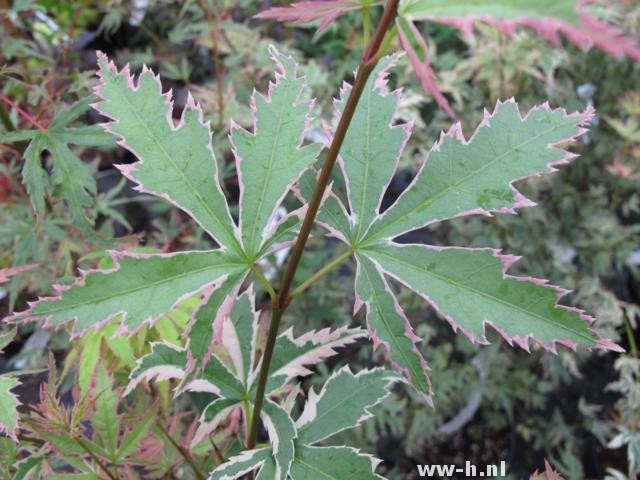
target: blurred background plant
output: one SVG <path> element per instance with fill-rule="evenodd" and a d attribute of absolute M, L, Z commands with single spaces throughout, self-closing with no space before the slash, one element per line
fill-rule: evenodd
<path fill-rule="evenodd" d="M 585 53 L 567 43 L 558 49 L 523 27 L 510 36 L 494 26 L 478 23 L 473 37 L 463 37 L 450 25 L 419 24 L 439 85 L 469 135 L 498 98 L 517 97 L 523 110 L 546 100 L 572 111 L 594 105 L 598 116 L 576 152 L 582 156 L 556 174 L 517 185 L 539 208 L 521 210 L 518 215 L 460 219 L 418 233 L 432 244 L 491 246 L 524 257 L 513 273 L 546 278 L 573 291 L 567 300 L 594 314 L 605 334 L 625 347 L 626 355 L 561 352 L 556 356 L 513 350 L 494 337 L 492 347 L 474 347 L 407 292 L 402 299 L 433 371 L 435 410 L 401 388 L 377 409 L 376 420 L 346 434 L 351 443 L 383 459 L 382 473 L 393 479 L 417 478 L 415 464 L 473 462 L 480 465 L 506 460 L 513 478 L 522 478 L 543 467 L 545 457 L 568 479 L 629 479 L 640 473 L 640 362 L 637 345 L 640 302 L 640 67 L 631 60 L 616 60 L 595 49 Z M 316 33 L 317 23 L 303 26 L 255 20 L 255 13 L 289 2 L 230 0 L 83 1 L 0 0 L 0 269 L 38 265 L 14 274 L 0 288 L 0 316 L 24 307 L 58 279 L 71 279 L 81 269 L 109 266 L 108 248 L 162 251 L 195 248 L 208 242 L 181 212 L 134 191 L 113 166 L 133 160 L 96 126 L 101 117 L 91 109 L 96 48 L 107 52 L 120 67 L 128 63 L 136 73 L 145 64 L 157 70 L 176 98 L 176 119 L 191 91 L 214 128 L 214 146 L 228 198 L 237 199 L 238 191 L 227 135 L 231 119 L 242 126 L 250 124 L 249 98 L 254 88 L 264 89 L 271 69 L 266 48 L 270 42 L 299 59 L 324 116 L 312 130 L 316 141 L 324 138 L 323 128 L 332 111 L 332 98 L 358 62 L 366 28 L 361 12 L 350 12 Z M 169 402 L 169 385 L 138 391 L 135 403 L 112 393 L 126 386 L 127 377 L 149 340 L 164 340 L 181 346 L 181 333 L 190 318 L 189 300 L 168 317 L 128 338 L 116 337 L 117 318 L 100 331 L 71 342 L 65 330 L 50 332 L 35 326 L 21 327 L 11 342 L 0 343 L 0 378 L 20 378 L 23 383 L 16 388 L 26 416 L 20 445 L 0 438 L 0 471 L 8 478 L 86 478 L 118 478 L 149 467 L 149 458 L 164 458 L 144 478 L 198 478 L 189 465 L 211 466 L 238 447 L 221 438 L 190 452 L 188 447 L 200 406 L 197 395 L 189 397 L 191 416 L 178 416 Z M 389 188 L 385 206 L 407 186 L 419 163 L 452 119 L 436 105 L 405 59 L 390 81 L 406 91 L 398 118 L 418 125 L 401 162 L 402 171 Z M 350 323 L 352 299 L 342 286 L 350 272 L 349 264 L 327 276 L 290 307 L 298 331 Z M 598 15 L 634 37 L 640 36 L 640 1 L 631 0 L 599 5 Z M 310 244 L 316 254 L 303 257 L 302 271 L 316 272 L 327 260 L 335 244 L 318 236 Z M 336 362 L 369 367 L 383 362 L 365 342 L 347 350 Z M 332 369 L 323 364 L 305 386 L 322 383 Z M 153 404 L 146 415 L 139 406 Z M 15 333 L 3 325 L 0 334 Z"/>

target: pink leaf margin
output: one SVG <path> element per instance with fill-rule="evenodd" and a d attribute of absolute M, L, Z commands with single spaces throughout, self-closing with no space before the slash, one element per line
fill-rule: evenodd
<path fill-rule="evenodd" d="M 211 125 L 209 121 L 204 122 L 204 115 L 201 105 L 197 103 L 190 92 L 188 92 L 186 105 L 177 124 L 175 123 L 172 115 L 173 109 L 173 98 L 172 89 L 162 94 L 162 84 L 159 76 L 144 64 L 136 82 L 130 70 L 130 64 L 128 64 L 119 71 L 113 61 L 109 59 L 104 52 L 96 51 L 98 66 L 104 64 L 108 70 L 125 78 L 128 87 L 134 92 L 138 90 L 140 78 L 144 75 L 151 75 L 158 87 L 158 91 L 165 100 L 167 108 L 166 120 L 171 130 L 175 132 L 181 129 L 184 125 L 187 112 L 196 111 L 199 123 L 210 133 L 207 148 L 211 155 L 211 159 L 214 169 L 213 181 L 222 198 L 225 198 L 221 185 L 212 142 Z M 134 183 L 136 191 L 152 195 L 163 199 L 186 213 L 198 223 L 202 229 L 208 233 L 220 246 L 223 251 L 229 247 L 219 240 L 214 233 L 205 228 L 191 211 L 171 198 L 168 194 L 150 190 L 143 186 L 134 175 L 139 164 L 144 163 L 142 157 L 135 150 L 121 135 L 114 132 L 110 127 L 111 123 L 117 122 L 117 119 L 112 117 L 100 108 L 101 102 L 106 100 L 102 90 L 105 84 L 100 67 L 97 72 L 99 82 L 94 89 L 95 95 L 101 100 L 92 104 L 92 109 L 111 121 L 100 124 L 104 130 L 118 139 L 117 144 L 132 153 L 138 160 L 131 164 L 121 164 L 115 165 L 124 177 Z M 240 244 L 240 237 L 238 228 L 232 220 L 234 239 Z"/>
<path fill-rule="evenodd" d="M 496 19 L 485 15 L 471 15 L 463 17 L 447 17 L 411 16 L 411 19 L 428 21 L 450 25 L 460 30 L 467 37 L 473 36 L 473 28 L 475 23 L 480 21 L 492 25 L 509 35 L 513 33 L 519 24 L 533 29 L 542 37 L 557 47 L 561 45 L 560 34 L 564 35 L 570 42 L 584 50 L 595 47 L 617 59 L 621 59 L 626 56 L 640 63 L 640 43 L 637 39 L 626 36 L 617 28 L 602 22 L 588 15 L 585 8 L 590 4 L 597 3 L 598 0 L 578 0 L 576 4 L 576 11 L 581 24 L 577 26 L 554 17 L 538 18 L 523 17 L 513 20 Z"/>
<path fill-rule="evenodd" d="M 490 217 L 494 214 L 517 214 L 517 209 L 533 207 L 538 205 L 526 197 L 513 186 L 517 182 L 535 178 L 558 171 L 558 167 L 565 165 L 579 156 L 560 147 L 564 144 L 574 142 L 587 132 L 588 126 L 594 118 L 595 110 L 590 106 L 583 112 L 577 112 L 569 114 L 562 108 L 552 109 L 548 102 L 531 108 L 524 116 L 519 112 L 519 107 L 514 98 L 503 101 L 498 100 L 492 113 L 485 109 L 482 120 L 468 140 L 464 136 L 462 125 L 460 122 L 455 123 L 448 131 L 442 132 L 438 140 L 432 147 L 424 162 L 420 167 L 414 178 L 394 203 L 383 213 L 377 219 L 383 218 L 386 213 L 391 211 L 394 205 L 401 200 L 402 196 L 413 188 L 429 162 L 430 152 L 438 151 L 445 141 L 453 139 L 458 141 L 464 145 L 468 145 L 472 143 L 476 135 L 484 128 L 490 126 L 492 117 L 498 112 L 501 105 L 512 104 L 518 112 L 518 116 L 522 122 L 526 122 L 530 115 L 539 110 L 556 111 L 561 112 L 564 118 L 568 120 L 576 120 L 577 127 L 574 135 L 564 138 L 559 141 L 548 145 L 548 149 L 564 151 L 563 157 L 546 165 L 546 170 L 541 171 L 513 179 L 509 183 L 509 187 L 513 194 L 513 205 L 508 207 L 488 209 L 478 208 L 460 212 L 452 216 L 427 221 L 412 230 L 421 228 L 447 220 L 473 215 L 481 215 Z"/>
<path fill-rule="evenodd" d="M 148 317 L 138 326 L 132 330 L 127 327 L 126 322 L 127 312 L 123 310 L 113 313 L 96 323 L 80 331 L 76 330 L 77 317 L 73 317 L 58 324 L 50 324 L 51 315 L 35 315 L 31 313 L 39 304 L 62 299 L 63 293 L 75 287 L 84 286 L 86 277 L 93 274 L 109 275 L 118 271 L 120 267 L 120 260 L 125 257 L 139 259 L 154 257 L 161 257 L 166 258 L 193 253 L 200 253 L 204 251 L 187 251 L 162 254 L 136 253 L 111 250 L 107 252 L 111 257 L 114 266 L 109 269 L 98 269 L 80 270 L 80 276 L 71 284 L 67 285 L 53 284 L 55 295 L 42 297 L 38 297 L 36 301 L 28 302 L 28 309 L 15 313 L 2 320 L 12 323 L 26 323 L 44 320 L 43 328 L 48 329 L 55 329 L 67 324 L 72 323 L 71 340 L 82 337 L 91 330 L 98 330 L 115 318 L 121 316 L 119 327 L 114 336 L 116 337 L 126 335 L 133 336 L 146 327 L 152 326 L 157 320 L 163 316 L 166 312 L 153 317 Z M 226 280 L 227 274 L 214 279 L 191 292 L 187 292 L 179 297 L 172 305 L 168 311 L 172 310 L 185 300 L 201 292 L 206 292 L 210 287 L 219 286 Z M 195 313 L 200 307 L 204 301 L 202 297 L 199 303 L 194 309 Z"/>
<path fill-rule="evenodd" d="M 382 346 L 385 352 L 385 356 L 394 369 L 400 373 L 415 390 L 429 405 L 433 406 L 433 394 L 431 381 L 428 373 L 430 369 L 424 357 L 416 345 L 423 340 L 416 335 L 410 322 L 400 304 L 395 294 L 391 289 L 379 265 L 373 262 L 387 293 L 392 299 L 397 314 L 403 319 L 405 336 L 412 342 L 413 346 L 412 350 L 419 359 L 429 392 L 424 392 L 417 388 L 412 375 L 409 370 L 403 367 L 394 360 L 391 347 L 388 342 L 382 340 L 375 330 L 368 324 L 368 318 L 370 314 L 371 308 L 370 302 L 365 301 L 356 293 L 355 301 L 353 311 L 354 316 L 364 305 L 367 322 L 367 332 L 375 350 Z M 361 266 L 359 260 L 356 264 L 356 282 L 361 274 Z"/>
<path fill-rule="evenodd" d="M 239 125 L 232 119 L 228 136 L 235 162 L 238 179 L 238 183 L 240 187 L 239 202 L 240 213 L 239 218 L 239 231 L 242 231 L 242 213 L 245 191 L 241 165 L 243 160 L 233 141 L 233 132 L 239 130 L 250 136 L 258 135 L 257 124 L 257 110 L 256 99 L 259 94 L 266 104 L 271 103 L 272 91 L 281 84 L 282 79 L 287 78 L 287 69 L 278 57 L 283 56 L 274 45 L 269 45 L 268 50 L 271 58 L 277 66 L 279 71 L 275 73 L 275 81 L 270 81 L 266 95 L 254 89 L 251 98 L 250 105 L 252 124 L 252 133 Z M 261 234 L 261 241 L 257 248 L 259 252 L 268 239 L 269 235 L 273 233 L 277 227 L 278 223 L 273 221 L 275 215 L 278 208 L 308 167 L 301 170 L 284 191 L 274 206 L 264 231 Z M 307 111 L 304 127 L 299 139 L 298 150 L 312 148 L 315 144 L 305 145 L 305 141 L 311 128 L 312 114 L 315 104 L 315 99 L 311 99 L 307 104 Z M 307 81 L 306 76 L 298 77 L 299 65 L 291 55 L 285 58 L 293 64 L 293 69 L 291 81 L 301 80 L 296 102 L 300 101 L 303 92 L 307 87 Z M 295 215 L 303 215 L 306 210 L 301 210 Z M 318 150 L 316 158 L 320 151 Z"/>
<path fill-rule="evenodd" d="M 11 277 L 18 274 L 32 270 L 38 267 L 40 264 L 27 264 L 29 265 L 24 265 L 8 268 L 4 268 L 0 269 L 0 284 L 6 283 L 6 282 L 10 281 Z"/>
<path fill-rule="evenodd" d="M 595 322 L 595 318 L 589 315 L 581 309 L 560 304 L 559 301 L 571 291 L 549 283 L 548 280 L 535 278 L 509 275 L 507 271 L 522 257 L 504 254 L 499 249 L 482 248 L 443 247 L 420 244 L 392 244 L 396 248 L 417 247 L 435 251 L 452 250 L 475 251 L 479 252 L 488 251 L 502 262 L 503 279 L 527 282 L 552 290 L 556 292 L 556 307 L 576 314 L 588 324 L 588 330 L 596 336 L 596 345 L 588 348 L 592 350 L 599 350 L 623 353 L 624 349 L 609 339 L 600 336 L 591 328 Z M 383 272 L 407 288 L 415 292 L 421 297 L 443 318 L 447 321 L 455 332 L 461 331 L 473 344 L 489 344 L 486 337 L 487 327 L 493 328 L 510 346 L 516 345 L 530 353 L 530 344 L 534 343 L 550 353 L 558 354 L 557 346 L 561 345 L 573 351 L 577 351 L 577 343 L 564 339 L 555 339 L 549 344 L 536 339 L 533 333 L 529 334 L 524 337 L 518 336 L 511 336 L 488 319 L 483 321 L 482 334 L 479 338 L 471 332 L 461 326 L 449 315 L 443 312 L 437 303 L 426 294 L 416 291 L 403 279 L 387 271 L 375 260 L 375 259 L 369 258 Z"/>

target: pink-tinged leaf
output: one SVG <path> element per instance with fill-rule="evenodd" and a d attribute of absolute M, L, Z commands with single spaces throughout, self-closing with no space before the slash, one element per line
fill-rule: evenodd
<path fill-rule="evenodd" d="M 433 246 L 388 244 L 366 250 L 366 256 L 388 275 L 420 295 L 445 318 L 456 331 L 461 330 L 472 342 L 487 343 L 486 334 L 487 327 L 493 328 L 511 345 L 515 344 L 528 351 L 530 340 L 555 354 L 558 344 L 575 350 L 578 344 L 593 349 L 624 351 L 610 340 L 601 337 L 590 328 L 594 319 L 578 309 L 557 304 L 567 291 L 555 286 L 547 284 L 546 280 L 511 276 L 505 273 L 518 257 L 500 255 L 496 250 Z"/>
<path fill-rule="evenodd" d="M 292 328 L 288 329 L 277 338 L 270 370 L 270 377 L 267 384 L 267 393 L 275 391 L 291 379 L 298 376 L 307 376 L 313 372 L 308 368 L 315 365 L 337 354 L 336 349 L 348 345 L 365 336 L 365 332 L 361 329 L 344 326 L 332 331 L 328 328 L 317 331 L 310 331 L 297 338 L 294 337 Z M 255 388 L 255 380 L 261 368 L 258 364 L 251 377 L 250 383 Z"/>
<path fill-rule="evenodd" d="M 255 18 L 264 19 L 269 19 L 283 21 L 289 21 L 302 24 L 312 22 L 318 20 L 322 20 L 318 30 L 323 30 L 337 18 L 349 12 L 363 8 L 363 2 L 360 0 L 325 0 L 323 1 L 309 1 L 297 2 L 288 7 L 275 7 L 260 13 L 255 16 Z"/>
<path fill-rule="evenodd" d="M 12 390 L 21 384 L 17 379 L 10 376 L 0 376 L 0 435 L 6 435 L 17 442 L 18 416 L 17 408 L 20 404 L 19 400 Z"/>
<path fill-rule="evenodd" d="M 545 461 L 545 471 L 541 473 L 535 472 L 530 478 L 530 480 L 565 480 L 550 464 L 546 459 Z"/>
<path fill-rule="evenodd" d="M 517 25 L 523 25 L 533 29 L 544 38 L 556 45 L 560 45 L 560 35 L 564 35 L 568 40 L 584 50 L 595 46 L 615 58 L 629 57 L 640 62 L 640 43 L 637 38 L 627 37 L 617 28 L 602 22 L 589 15 L 587 8 L 595 0 L 540 0 L 533 2 L 526 0 L 506 0 L 458 1 L 442 2 L 438 0 L 418 0 L 411 2 L 406 2 L 401 9 L 401 16 L 409 20 L 424 20 L 447 24 L 459 29 L 467 36 L 472 35 L 474 23 L 481 21 L 495 26 L 507 34 L 513 33 Z"/>
<path fill-rule="evenodd" d="M 224 319 L 222 337 L 222 344 L 231 359 L 236 375 L 246 387 L 255 360 L 258 325 L 260 312 L 254 309 L 255 301 L 255 296 L 252 285 L 236 301 L 231 314 Z"/>
<path fill-rule="evenodd" d="M 434 99 L 440 107 L 450 116 L 455 119 L 457 118 L 448 101 L 438 86 L 436 76 L 431 66 L 427 44 L 418 30 L 412 22 L 400 17 L 397 22 L 400 44 L 407 54 L 410 63 L 422 86 Z"/>
<path fill-rule="evenodd" d="M 28 264 L 30 265 L 25 265 L 8 268 L 4 268 L 0 269 L 0 284 L 8 282 L 11 278 L 13 276 L 17 274 L 32 270 L 38 267 L 38 264 Z"/>

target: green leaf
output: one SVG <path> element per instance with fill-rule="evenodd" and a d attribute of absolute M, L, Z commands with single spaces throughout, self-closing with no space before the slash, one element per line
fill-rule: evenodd
<path fill-rule="evenodd" d="M 99 359 L 101 355 L 101 351 L 102 335 L 96 331 L 88 333 L 82 340 L 82 346 L 80 349 L 80 356 L 78 364 L 78 384 L 80 388 L 80 392 L 83 396 L 89 391 Z"/>
<path fill-rule="evenodd" d="M 399 378 L 389 371 L 382 369 L 366 370 L 354 375 L 347 365 L 333 374 L 327 381 L 318 395 L 311 389 L 303 412 L 295 424 L 298 431 L 298 443 L 309 445 L 316 443 L 344 430 L 356 427 L 372 416 L 369 409 L 379 403 L 389 395 L 389 386 Z"/>
<path fill-rule="evenodd" d="M 396 201 L 371 228 L 365 242 L 380 242 L 438 221 L 468 214 L 513 213 L 514 209 L 534 205 L 512 187 L 513 181 L 543 172 L 553 172 L 555 166 L 565 162 L 572 156 L 562 149 L 549 147 L 571 139 L 579 135 L 585 122 L 590 118 L 590 114 L 567 115 L 563 110 L 551 110 L 545 106 L 531 110 L 523 120 L 516 105 L 513 101 L 498 104 L 493 114 L 485 113 L 485 119 L 469 141 L 464 140 L 459 124 L 454 126 L 431 151 L 411 184 Z"/>
<path fill-rule="evenodd" d="M 293 59 L 279 53 L 275 48 L 271 47 L 269 52 L 281 70 L 276 77 L 276 83 L 271 85 L 268 97 L 257 94 L 253 96 L 255 119 L 252 134 L 234 125 L 231 132 L 231 141 L 234 148 L 240 181 L 240 225 L 245 252 L 253 260 L 270 234 L 267 230 L 277 208 L 292 185 L 300 176 L 306 168 L 314 162 L 320 149 L 320 145 L 301 146 L 307 128 L 309 105 L 303 101 L 303 91 L 305 87 L 305 79 L 297 77 L 297 65 Z"/>
<path fill-rule="evenodd" d="M 350 125 L 348 134 L 340 151 L 340 165 L 343 171 L 348 194 L 350 210 L 355 227 L 354 237 L 356 241 L 360 240 L 376 216 L 384 193 L 396 168 L 399 156 L 410 132 L 405 126 L 392 126 L 398 102 L 398 95 L 388 93 L 386 83 L 387 70 L 397 61 L 398 55 L 382 57 L 366 84 Z M 336 104 L 340 115 L 352 88 L 347 85 L 342 89 L 341 98 Z"/>
<path fill-rule="evenodd" d="M 208 480 L 231 480 L 239 478 L 243 475 L 261 466 L 271 455 L 271 448 L 262 448 L 258 449 L 245 451 L 238 455 L 230 458 L 229 460 L 212 471 Z"/>
<path fill-rule="evenodd" d="M 496 19 L 516 20 L 524 17 L 535 18 L 544 18 L 555 17 L 573 24 L 579 24 L 579 16 L 577 12 L 577 0 L 540 0 L 533 2 L 526 0 L 450 0 L 446 2 L 439 0 L 402 0 L 399 10 L 400 15 L 409 18 L 430 18 L 475 16 Z"/>
<path fill-rule="evenodd" d="M 381 246 L 365 252 L 368 257 L 378 264 L 384 271 L 424 297 L 456 328 L 460 327 L 471 340 L 484 341 L 486 324 L 493 326 L 510 342 L 514 341 L 527 350 L 530 337 L 547 349 L 555 349 L 554 342 L 561 342 L 571 346 L 578 344 L 594 347 L 601 341 L 591 329 L 580 311 L 556 305 L 559 289 L 547 286 L 543 281 L 531 282 L 521 278 L 505 276 L 502 272 L 514 261 L 513 257 L 499 257 L 494 251 L 409 245 L 405 246 Z"/>
<path fill-rule="evenodd" d="M 123 312 L 123 326 L 130 331 L 135 331 L 146 322 L 155 320 L 158 316 L 169 311 L 182 299 L 197 292 L 227 276 L 237 275 L 245 268 L 239 260 L 228 256 L 219 250 L 211 251 L 179 253 L 167 255 L 159 254 L 118 254 L 116 260 L 120 263 L 114 271 L 95 271 L 87 274 L 75 285 L 67 290 L 63 290 L 58 298 L 41 300 L 26 312 L 16 315 L 17 318 L 44 317 L 49 325 L 58 325 L 74 319 L 74 333 L 95 327 Z"/>
<path fill-rule="evenodd" d="M 360 454 L 357 450 L 347 447 L 313 447 L 302 445 L 296 445 L 296 456 L 291 469 L 291 477 L 295 480 L 315 480 L 319 479 L 334 480 L 379 480 L 383 478 L 373 472 L 378 462 L 369 455 Z"/>
<path fill-rule="evenodd" d="M 366 320 L 374 345 L 383 345 L 394 367 L 403 374 L 416 389 L 427 401 L 431 402 L 431 386 L 427 374 L 428 369 L 425 361 L 415 344 L 418 340 L 408 320 L 391 289 L 384 278 L 372 262 L 365 255 L 357 254 L 358 268 L 355 283 L 355 291 L 359 304 L 364 304 L 366 311 Z"/>
<path fill-rule="evenodd" d="M 136 368 L 130 372 L 129 383 L 125 391 L 125 395 L 129 394 L 141 381 L 148 381 L 153 378 L 157 381 L 167 380 L 173 378 L 180 379 L 184 377 L 187 366 L 187 355 L 185 350 L 168 343 L 154 343 L 151 343 L 151 352 L 138 360 Z"/>
<path fill-rule="evenodd" d="M 211 143 L 211 132 L 208 125 L 203 123 L 203 114 L 190 95 L 178 126 L 173 124 L 171 94 L 162 94 L 160 80 L 145 68 L 135 83 L 127 66 L 119 73 L 114 64 L 108 61 L 105 55 L 100 53 L 98 57 L 101 82 L 96 92 L 102 100 L 96 105 L 100 112 L 113 120 L 106 127 L 121 139 L 122 144 L 140 159 L 136 164 L 119 166 L 122 173 L 139 185 L 138 189 L 164 198 L 190 214 L 223 248 L 230 248 L 240 253 L 236 230 L 219 182 L 217 166 Z"/>
<path fill-rule="evenodd" d="M 277 404 L 267 398 L 264 403 L 262 413 L 262 419 L 268 432 L 276 465 L 276 474 L 273 480 L 287 480 L 294 457 L 294 441 L 297 435 L 295 426 L 293 421 L 287 412 Z"/>
<path fill-rule="evenodd" d="M 22 173 L 22 180 L 29 194 L 34 209 L 37 215 L 43 215 L 45 211 L 45 195 L 48 188 L 47 174 L 41 163 L 42 152 L 46 151 L 50 152 L 52 169 L 51 184 L 67 204 L 76 224 L 89 233 L 93 220 L 88 214 L 87 210 L 94 205 L 94 198 L 97 192 L 96 182 L 89 167 L 69 148 L 68 144 L 91 146 L 114 146 L 114 140 L 98 126 L 85 126 L 77 128 L 66 128 L 69 124 L 84 114 L 94 97 L 89 97 L 77 102 L 68 109 L 63 109 L 50 124 L 46 131 L 29 131 L 3 136 L 7 141 L 15 141 L 27 138 L 33 138 L 24 153 L 25 162 Z"/>
<path fill-rule="evenodd" d="M 118 448 L 116 463 L 122 462 L 130 455 L 140 450 L 141 441 L 145 438 L 156 420 L 156 412 L 150 410 L 142 420 L 138 421 L 135 425 L 129 432 L 125 434 Z"/>
<path fill-rule="evenodd" d="M 25 186 L 29 195 L 32 205 L 36 214 L 40 216 L 44 215 L 45 211 L 45 186 L 47 179 L 46 173 L 42 166 L 41 159 L 43 144 L 42 138 L 38 134 L 28 146 L 24 153 L 24 164 L 22 172 L 22 182 Z"/>
<path fill-rule="evenodd" d="M 114 389 L 113 381 L 102 365 L 97 372 L 94 390 L 93 389 L 94 397 L 98 397 L 95 403 L 95 410 L 91 417 L 92 423 L 111 461 L 116 460 L 120 425 L 120 419 L 118 413 L 118 408 L 119 398 L 118 394 Z"/>
<path fill-rule="evenodd" d="M 5 375 L 0 377 L 0 434 L 7 435 L 17 442 L 18 415 L 17 408 L 19 404 L 17 396 L 11 391 L 21 383 L 16 378 Z"/>

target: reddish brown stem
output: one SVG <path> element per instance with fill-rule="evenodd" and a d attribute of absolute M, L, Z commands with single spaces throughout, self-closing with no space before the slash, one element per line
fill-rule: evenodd
<path fill-rule="evenodd" d="M 274 302 L 266 345 L 262 360 L 254 407 L 251 420 L 251 428 L 247 446 L 250 450 L 255 446 L 260 422 L 260 415 L 262 408 L 271 360 L 281 318 L 290 300 L 289 294 L 300 260 L 327 187 L 340 150 L 362 93 L 366 83 L 378 60 L 378 52 L 388 29 L 396 14 L 399 0 L 389 0 L 386 5 L 382 16 L 371 41 L 368 47 L 362 56 L 354 82 L 318 179 L 316 187 L 308 208 L 283 278 L 281 288 Z"/>

